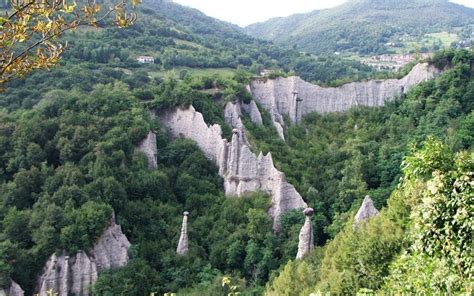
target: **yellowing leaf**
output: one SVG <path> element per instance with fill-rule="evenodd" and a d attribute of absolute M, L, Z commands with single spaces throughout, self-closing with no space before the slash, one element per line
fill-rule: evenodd
<path fill-rule="evenodd" d="M 16 36 L 16 39 L 20 42 L 24 42 L 27 38 L 26 34 L 22 33 L 18 33 Z"/>
<path fill-rule="evenodd" d="M 67 13 L 72 13 L 75 9 L 77 5 L 76 1 L 75 3 L 74 1 L 73 4 L 69 5 L 65 4 L 63 6 L 63 10 L 61 10 Z"/>

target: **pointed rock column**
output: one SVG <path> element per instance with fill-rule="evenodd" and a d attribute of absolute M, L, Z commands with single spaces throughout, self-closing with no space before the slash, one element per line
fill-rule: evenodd
<path fill-rule="evenodd" d="M 302 112 L 301 113 L 300 103 L 304 100 L 300 97 L 299 96 L 299 92 L 296 90 L 294 90 L 292 94 L 293 94 L 293 99 L 295 103 L 295 117 L 294 121 L 297 125 L 302 117 L 300 116 Z"/>
<path fill-rule="evenodd" d="M 366 222 L 371 218 L 379 214 L 379 212 L 375 207 L 372 199 L 367 195 L 364 200 L 362 204 L 355 217 L 355 224 L 358 224 L 362 222 Z"/>
<path fill-rule="evenodd" d="M 187 255 L 188 251 L 189 251 L 188 244 L 187 222 L 188 220 L 189 212 L 185 211 L 183 214 L 183 220 L 182 224 L 181 233 L 178 245 L 176 251 L 178 255 Z"/>
<path fill-rule="evenodd" d="M 245 112 L 249 115 L 252 122 L 258 125 L 262 125 L 263 123 L 263 121 L 262 116 L 258 107 L 254 100 L 253 100 L 248 104 L 243 104 L 243 106 L 242 106 Z"/>
<path fill-rule="evenodd" d="M 18 284 L 12 280 L 9 287 L 4 288 L 0 288 L 0 296 L 24 296 L 24 292 Z"/>
<path fill-rule="evenodd" d="M 145 139 L 141 141 L 137 147 L 135 149 L 136 152 L 141 152 L 145 154 L 147 158 L 148 162 L 148 165 L 150 169 L 156 169 L 158 165 L 157 164 L 157 153 L 156 134 L 150 131 Z"/>
<path fill-rule="evenodd" d="M 307 254 L 313 250 L 314 246 L 313 229 L 311 219 L 313 215 L 314 211 L 312 208 L 306 208 L 303 212 L 305 216 L 305 222 L 300 232 L 299 237 L 298 251 L 296 259 L 303 259 Z"/>
<path fill-rule="evenodd" d="M 233 133 L 230 151 L 230 158 L 228 168 L 229 166 L 229 172 L 230 176 L 238 177 L 239 173 L 239 166 L 240 150 L 241 146 L 240 137 L 240 131 L 237 129 L 233 129 Z"/>
<path fill-rule="evenodd" d="M 16 282 L 12 281 L 9 293 L 9 296 L 24 296 L 24 291 L 22 289 Z"/>
<path fill-rule="evenodd" d="M 127 265 L 129 259 L 128 250 L 131 244 L 123 233 L 120 226 L 116 224 L 114 214 L 107 227 L 92 249 L 87 252 L 79 251 L 73 256 L 69 256 L 65 251 L 53 254 L 46 263 L 41 274 L 38 278 L 37 285 L 35 291 L 40 296 L 47 296 L 49 290 L 52 290 L 60 296 L 77 295 L 86 296 L 90 295 L 90 286 L 96 282 L 99 273 L 105 270 L 118 268 Z"/>

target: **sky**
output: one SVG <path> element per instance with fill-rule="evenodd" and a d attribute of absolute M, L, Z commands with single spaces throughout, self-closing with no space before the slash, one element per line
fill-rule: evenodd
<path fill-rule="evenodd" d="M 346 0 L 256 0 L 173 0 L 177 3 L 199 9 L 207 15 L 242 26 L 245 26 L 257 22 L 261 22 L 273 17 L 282 17 L 297 13 L 309 12 L 313 10 L 333 7 L 342 4 Z M 470 7 L 474 8 L 474 0 L 452 0 L 452 2 L 458 3 Z"/>

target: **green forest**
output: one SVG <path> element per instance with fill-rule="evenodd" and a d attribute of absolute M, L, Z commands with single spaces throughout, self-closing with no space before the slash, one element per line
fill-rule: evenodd
<path fill-rule="evenodd" d="M 55 89 L 91 91 L 96 83 L 107 84 L 116 81 L 123 81 L 132 89 L 146 89 L 151 85 L 156 85 L 170 75 L 183 76 L 197 69 L 205 72 L 207 76 L 224 70 L 228 71 L 243 70 L 258 76 L 263 69 L 270 69 L 280 73 L 294 73 L 309 81 L 328 83 L 338 80 L 347 81 L 366 79 L 376 74 L 370 67 L 361 63 L 345 59 L 323 56 L 317 57 L 301 53 L 295 50 L 277 46 L 269 42 L 258 40 L 246 35 L 238 27 L 206 16 L 201 12 L 175 4 L 156 0 L 146 2 L 138 8 L 138 18 L 136 23 L 125 30 L 118 28 L 104 26 L 97 29 L 86 28 L 75 30 L 63 37 L 69 44 L 60 65 L 49 71 L 37 71 L 21 80 L 12 81 L 1 96 L 0 106 L 11 110 L 19 108 L 30 108 L 36 104 L 47 91 Z M 136 57 L 146 54 L 155 58 L 155 64 L 137 64 Z"/>
<path fill-rule="evenodd" d="M 32 295 L 44 264 L 54 252 L 71 254 L 92 249 L 113 215 L 131 244 L 128 253 L 130 261 L 126 266 L 101 273 L 90 291 L 92 295 L 162 295 L 166 293 L 181 295 L 324 295 L 444 294 L 455 295 L 472 293 L 474 286 L 473 242 L 474 212 L 474 105 L 474 50 L 445 50 L 437 52 L 428 62 L 442 71 L 435 79 L 421 83 L 399 98 L 378 108 L 356 107 L 345 113 L 309 114 L 297 125 L 287 120 L 284 141 L 279 137 L 269 114 L 259 105 L 264 124 L 256 125 L 245 112 L 242 119 L 253 151 L 271 152 L 276 166 L 316 212 L 312 220 L 315 249 L 303 260 L 295 260 L 299 233 L 305 218 L 300 209 L 291 211 L 280 217 L 280 232 L 274 232 L 271 217 L 267 214 L 272 199 L 261 191 L 241 198 L 227 198 L 217 167 L 192 140 L 173 137 L 154 115 L 191 105 L 204 116 L 206 124 L 221 124 L 223 137 L 232 138 L 232 128 L 225 120 L 224 105 L 232 101 L 251 102 L 255 98 L 245 89 L 250 80 L 264 69 L 275 70 L 270 78 L 293 75 L 324 85 L 338 85 L 350 81 L 403 76 L 413 64 L 398 73 L 376 72 L 366 65 L 340 58 L 310 55 L 247 36 L 236 26 L 207 17 L 198 11 L 165 1 L 153 1 L 139 7 L 137 23 L 128 29 L 106 28 L 73 31 L 65 36 L 69 46 L 59 66 L 8 82 L 0 96 L 0 290 L 15 280 L 25 291 L 25 295 Z M 381 214 L 361 225 L 354 227 L 354 216 L 366 194 L 371 196 Z M 157 169 L 150 169 L 145 155 L 134 150 L 150 131 L 156 134 Z M 183 257 L 176 254 L 183 211 L 189 211 L 189 253 Z M 135 62 L 138 55 L 154 56 L 156 63 L 146 65 Z"/>
<path fill-rule="evenodd" d="M 450 69 L 437 79 L 423 83 L 413 89 L 403 98 L 380 108 L 355 108 L 347 113 L 323 115 L 314 114 L 307 116 L 300 125 L 291 126 L 286 133 L 286 144 L 279 141 L 266 141 L 269 131 L 254 128 L 255 143 L 262 149 L 272 151 L 278 164 L 316 212 L 313 222 L 315 240 L 321 247 L 302 262 L 289 262 L 267 287 L 267 295 L 307 295 L 311 292 L 320 291 L 338 295 L 347 295 L 360 291 L 369 295 L 375 293 L 427 294 L 448 293 L 455 294 L 472 291 L 473 262 L 472 251 L 473 199 L 473 174 L 474 156 L 472 152 L 474 129 L 473 118 L 474 86 L 472 78 L 473 51 L 437 53 L 433 62 L 439 65 L 451 64 Z M 365 195 L 370 195 L 382 213 L 360 229 L 354 229 L 353 218 Z"/>
<path fill-rule="evenodd" d="M 472 9 L 446 0 L 350 0 L 336 7 L 278 18 L 274 18 L 264 22 L 250 25 L 244 29 L 252 36 L 273 41 L 280 45 L 290 44 L 302 50 L 317 54 L 325 53 L 330 55 L 335 52 L 350 53 L 361 55 L 377 55 L 395 53 L 395 48 L 403 49 L 407 52 L 413 49 L 408 46 L 408 40 L 420 42 L 428 33 L 449 32 L 470 40 L 473 36 L 464 36 L 464 32 L 472 32 L 474 14 Z M 430 44 L 432 48 L 423 48 L 421 44 L 418 50 L 439 49 L 437 45 Z"/>

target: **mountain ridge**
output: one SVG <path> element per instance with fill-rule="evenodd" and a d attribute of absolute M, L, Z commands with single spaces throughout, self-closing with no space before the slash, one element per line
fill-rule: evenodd
<path fill-rule="evenodd" d="M 419 0 L 415 1 L 373 0 L 354 0 L 333 8 L 313 11 L 308 13 L 297 14 L 287 17 L 271 19 L 265 22 L 253 24 L 245 27 L 245 31 L 252 36 L 276 42 L 278 44 L 294 45 L 303 50 L 315 53 L 331 53 L 335 51 L 346 51 L 366 54 L 387 51 L 385 44 L 396 36 L 410 35 L 419 36 L 425 33 L 432 33 L 457 27 L 462 27 L 473 23 L 474 15 L 474 9 L 453 3 L 446 0 Z M 423 12 L 423 18 L 418 17 Z"/>
<path fill-rule="evenodd" d="M 265 69 L 286 72 L 293 71 L 307 80 L 328 83 L 339 79 L 350 80 L 365 79 L 374 73 L 370 67 L 359 62 L 351 60 L 308 56 L 294 50 L 246 35 L 238 26 L 210 17 L 195 9 L 171 2 L 155 0 L 146 0 L 137 9 L 138 17 L 136 23 L 125 30 L 104 26 L 97 29 L 78 30 L 65 35 L 63 40 L 68 42 L 68 48 L 61 61 L 62 67 L 43 72 L 37 72 L 23 79 L 12 82 L 5 93 L 0 94 L 0 106 L 11 109 L 32 107 L 41 98 L 39 94 L 56 87 L 70 91 L 74 85 L 73 81 L 81 81 L 80 89 L 91 90 L 97 81 L 106 84 L 118 80 L 124 81 L 134 90 L 155 79 L 162 80 L 172 68 L 183 77 L 197 73 L 201 75 L 213 73 L 231 77 L 234 70 L 241 69 L 258 75 Z M 153 56 L 154 64 L 137 63 L 137 56 Z M 20 87 L 26 84 L 34 85 L 34 87 Z M 67 76 L 64 80 L 54 78 Z M 71 72 L 66 70 L 71 68 L 76 68 Z"/>

